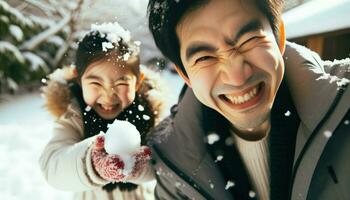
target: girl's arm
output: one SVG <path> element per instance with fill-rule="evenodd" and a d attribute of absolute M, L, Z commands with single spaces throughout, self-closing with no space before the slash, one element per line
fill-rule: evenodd
<path fill-rule="evenodd" d="M 109 182 L 99 177 L 95 172 L 92 166 L 91 157 L 91 152 L 92 144 L 95 139 L 95 137 L 84 139 L 83 132 L 83 127 L 81 115 L 70 106 L 67 112 L 59 118 L 54 129 L 53 136 L 45 148 L 39 160 L 41 169 L 45 178 L 49 184 L 58 189 L 74 191 L 78 191 L 89 190 L 101 187 Z"/>

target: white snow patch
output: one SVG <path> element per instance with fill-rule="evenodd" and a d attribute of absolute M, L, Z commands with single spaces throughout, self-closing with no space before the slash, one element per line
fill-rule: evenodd
<path fill-rule="evenodd" d="M 130 42 L 131 37 L 129 31 L 124 29 L 122 26 L 120 26 L 118 22 L 113 22 L 115 23 L 108 22 L 110 23 L 103 23 L 100 25 L 96 24 L 92 24 L 91 26 L 91 30 L 100 32 L 100 34 L 105 35 L 108 40 L 113 43 L 117 43 L 120 39 L 124 39 L 122 40 L 127 43 Z"/>
<path fill-rule="evenodd" d="M 10 43 L 6 41 L 0 41 L 0 51 L 1 53 L 10 52 L 13 54 L 20 63 L 24 63 L 25 61 L 25 60 L 22 54 L 18 49 L 17 47 Z"/>
<path fill-rule="evenodd" d="M 18 41 L 22 41 L 23 39 L 23 33 L 20 27 L 19 27 L 15 25 L 11 24 L 9 27 L 10 32 L 13 37 Z"/>
<path fill-rule="evenodd" d="M 60 46 L 59 47 L 63 45 L 65 42 L 61 37 L 55 35 L 50 37 L 49 37 L 47 41 L 56 45 L 56 46 Z"/>
<path fill-rule="evenodd" d="M 218 141 L 219 141 L 220 138 L 218 134 L 214 133 L 212 133 L 207 136 L 208 142 L 208 144 L 212 145 L 213 144 Z"/>
<path fill-rule="evenodd" d="M 125 53 L 123 56 L 123 60 L 125 61 L 129 61 L 128 60 L 130 57 L 130 53 Z"/>
<path fill-rule="evenodd" d="M 114 45 L 110 42 L 102 42 L 102 50 L 105 52 L 109 51 L 107 50 L 109 49 L 113 49 L 114 47 Z"/>
<path fill-rule="evenodd" d="M 7 77 L 6 81 L 7 79 L 7 83 L 9 87 L 10 88 L 16 91 L 18 90 L 18 85 L 12 78 L 8 77 Z"/>
<path fill-rule="evenodd" d="M 321 76 L 316 79 L 317 80 L 328 80 L 328 78 L 330 83 L 337 82 L 335 83 L 339 86 L 337 87 L 346 86 L 350 81 L 346 78 L 338 78 L 337 76 L 333 76 L 327 73 L 323 73 Z"/>
<path fill-rule="evenodd" d="M 57 68 L 54 72 L 49 75 L 48 76 L 50 80 L 56 81 L 62 84 L 66 84 L 67 82 L 66 78 L 64 77 L 66 77 L 66 73 L 63 69 L 59 68 Z"/>
<path fill-rule="evenodd" d="M 53 123 L 54 119 L 49 115 L 43 107 L 44 99 L 40 97 L 40 93 L 33 93 L 19 96 L 12 96 L 0 103 L 0 159 L 1 157 L 0 172 L 1 175 L 0 180 L 0 193 L 1 199 L 12 200 L 23 200 L 27 199 L 44 200 L 48 199 L 52 200 L 73 199 L 72 192 L 58 190 L 51 186 L 46 182 L 38 164 L 38 160 L 48 141 L 52 136 L 51 131 L 54 128 Z"/>
<path fill-rule="evenodd" d="M 21 12 L 14 8 L 13 8 L 10 6 L 4 1 L 0 1 L 0 7 L 2 7 L 2 9 L 7 11 L 12 14 L 15 18 L 16 19 L 15 22 L 18 23 L 19 23 L 24 26 L 28 26 L 32 27 L 33 25 L 32 21 L 25 17 Z"/>
<path fill-rule="evenodd" d="M 123 160 L 124 164 L 123 174 L 126 176 L 129 176 L 130 175 L 132 171 L 136 161 L 134 157 L 129 155 L 124 154 L 120 154 L 120 158 Z"/>
<path fill-rule="evenodd" d="M 23 55 L 31 64 L 31 70 L 34 71 L 38 70 L 41 67 L 47 74 L 49 71 L 49 69 L 43 59 L 35 54 L 31 52 L 24 52 Z"/>

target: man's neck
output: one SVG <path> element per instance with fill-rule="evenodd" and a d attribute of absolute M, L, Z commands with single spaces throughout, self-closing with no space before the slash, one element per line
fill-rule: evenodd
<path fill-rule="evenodd" d="M 262 139 L 266 137 L 268 134 L 271 128 L 271 124 L 270 120 L 266 120 L 266 121 L 262 123 L 262 124 L 255 128 L 249 129 L 238 129 L 232 126 L 233 132 L 238 136 L 245 140 L 252 141 L 257 141 Z"/>

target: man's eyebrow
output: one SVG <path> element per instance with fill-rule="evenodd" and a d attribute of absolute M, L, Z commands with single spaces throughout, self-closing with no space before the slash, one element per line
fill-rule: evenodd
<path fill-rule="evenodd" d="M 194 55 L 199 52 L 204 51 L 212 52 L 217 51 L 217 48 L 212 46 L 213 45 L 210 45 L 206 43 L 193 43 L 195 44 L 191 44 L 186 50 L 186 59 L 187 61 Z"/>
<path fill-rule="evenodd" d="M 263 26 L 260 20 L 258 19 L 253 19 L 247 23 L 241 28 L 233 39 L 226 39 L 226 43 L 230 44 L 230 45 L 234 46 L 240 38 L 241 37 L 245 34 L 247 33 L 256 31 L 262 28 Z"/>

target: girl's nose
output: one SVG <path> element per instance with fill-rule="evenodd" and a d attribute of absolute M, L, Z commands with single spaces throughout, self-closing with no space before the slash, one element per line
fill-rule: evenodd
<path fill-rule="evenodd" d="M 113 87 L 109 87 L 105 89 L 104 92 L 104 96 L 103 94 L 104 100 L 104 102 L 107 104 L 114 104 L 118 102 L 118 97 L 117 93 Z"/>

